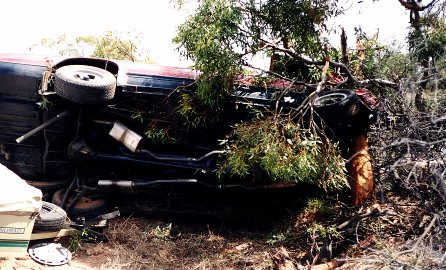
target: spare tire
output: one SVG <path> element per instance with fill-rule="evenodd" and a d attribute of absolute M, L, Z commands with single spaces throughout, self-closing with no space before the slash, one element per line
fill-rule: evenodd
<path fill-rule="evenodd" d="M 42 207 L 39 213 L 36 218 L 34 225 L 34 230 L 56 231 L 61 229 L 65 223 L 67 216 L 66 212 L 58 206 L 48 202 L 42 201 Z"/>
<path fill-rule="evenodd" d="M 114 97 L 116 86 L 116 79 L 114 75 L 106 70 L 95 67 L 83 65 L 69 65 L 67 66 L 63 66 L 56 70 L 54 84 L 54 88 L 56 93 L 63 98 L 80 104 L 95 104 L 110 100 Z"/>
<path fill-rule="evenodd" d="M 321 117 L 323 120 L 331 122 L 335 121 L 344 122 L 349 121 L 351 118 L 359 113 L 360 106 L 359 99 L 355 92 L 351 90 L 339 90 L 335 91 L 328 91 L 320 93 L 314 100 L 312 104 L 314 109 Z"/>
<path fill-rule="evenodd" d="M 108 203 L 106 199 L 92 196 L 88 194 L 86 194 L 80 198 L 80 199 L 69 214 L 70 218 L 75 219 L 80 217 L 84 217 L 87 219 L 93 218 L 105 213 L 108 211 Z M 52 201 L 55 204 L 61 206 L 64 197 L 67 189 L 60 189 L 54 193 Z M 66 208 L 68 208 L 75 199 L 75 194 L 69 196 L 66 203 Z"/>

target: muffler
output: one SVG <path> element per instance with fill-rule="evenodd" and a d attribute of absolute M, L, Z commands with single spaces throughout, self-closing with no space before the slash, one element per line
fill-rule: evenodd
<path fill-rule="evenodd" d="M 101 190 L 108 192 L 118 191 L 127 194 L 134 194 L 139 193 L 133 187 L 133 185 L 134 181 L 128 180 L 99 180 L 98 183 L 98 188 Z"/>
<path fill-rule="evenodd" d="M 225 151 L 221 150 L 217 150 L 211 151 L 207 153 L 202 156 L 197 158 L 185 156 L 165 155 L 159 155 L 150 151 L 146 149 L 142 149 L 141 146 L 142 137 L 138 134 L 119 122 L 114 122 L 112 128 L 109 133 L 114 139 L 120 142 L 133 153 L 142 153 L 155 159 L 159 161 L 172 162 L 201 162 L 214 155 L 225 153 Z"/>
<path fill-rule="evenodd" d="M 114 122 L 113 126 L 109 133 L 109 135 L 121 143 L 134 153 L 137 152 L 142 138 L 140 135 L 133 131 L 128 128 L 124 125 L 119 122 Z"/>

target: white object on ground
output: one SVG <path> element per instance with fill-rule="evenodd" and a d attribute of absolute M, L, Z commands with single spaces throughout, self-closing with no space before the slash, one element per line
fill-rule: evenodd
<path fill-rule="evenodd" d="M 30 256 L 36 261 L 45 265 L 57 266 L 67 264 L 71 260 L 72 256 L 71 252 L 66 248 L 62 247 L 59 243 L 40 243 L 34 245 L 30 247 L 28 251 Z"/>
<path fill-rule="evenodd" d="M 9 212 L 13 213 L 28 212 L 39 212 L 42 206 L 42 194 L 41 190 L 31 186 L 24 180 L 16 174 L 0 163 L 0 213 Z"/>

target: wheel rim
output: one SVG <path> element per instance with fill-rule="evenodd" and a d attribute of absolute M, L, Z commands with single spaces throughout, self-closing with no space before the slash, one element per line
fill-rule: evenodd
<path fill-rule="evenodd" d="M 101 74 L 88 70 L 80 70 L 73 73 L 73 77 L 77 80 L 84 81 L 92 81 L 100 79 L 103 79 L 103 77 Z"/>
<path fill-rule="evenodd" d="M 52 212 L 51 211 L 51 210 L 48 206 L 42 205 L 42 207 L 41 212 L 45 214 L 46 213 Z"/>
<path fill-rule="evenodd" d="M 327 106 L 329 105 L 338 103 L 346 99 L 347 97 L 347 95 L 342 93 L 332 93 L 327 95 L 319 97 L 315 100 L 314 104 L 318 106 Z"/>
<path fill-rule="evenodd" d="M 81 217 L 79 216 L 88 217 L 94 217 L 105 212 L 108 207 L 108 204 L 106 200 L 102 198 L 88 195 L 86 194 L 80 198 L 80 199 L 69 214 L 72 218 Z M 53 199 L 53 203 L 57 205 L 61 205 L 64 196 L 66 192 L 66 189 L 61 189 L 54 194 Z M 76 196 L 72 195 L 68 197 L 65 207 L 70 207 L 75 197 Z"/>

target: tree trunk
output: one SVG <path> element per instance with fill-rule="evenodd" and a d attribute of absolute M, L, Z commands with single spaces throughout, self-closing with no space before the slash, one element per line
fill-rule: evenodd
<path fill-rule="evenodd" d="M 347 37 L 344 28 L 342 28 L 341 37 L 341 45 L 342 59 L 342 63 L 347 66 L 348 66 L 349 62 L 347 51 Z"/>
<path fill-rule="evenodd" d="M 418 111 L 423 112 L 426 110 L 425 105 L 423 99 L 423 93 L 427 86 L 429 74 L 429 61 L 426 59 L 421 59 L 421 64 L 423 71 L 421 79 L 421 81 L 418 88 L 417 89 L 415 97 L 415 107 L 416 107 Z"/>
<path fill-rule="evenodd" d="M 365 130 L 354 137 L 351 150 L 352 156 L 349 166 L 349 175 L 350 175 L 353 204 L 356 206 L 359 206 L 365 203 L 368 199 L 372 198 L 374 189 L 374 183 L 372 167 L 371 161 L 371 157 L 368 151 L 368 143 L 367 134 Z"/>
<path fill-rule="evenodd" d="M 421 54 L 417 53 L 420 43 L 424 42 L 422 33 L 423 33 L 421 16 L 421 12 L 435 4 L 438 1 L 432 0 L 426 5 L 422 4 L 422 0 L 398 0 L 402 6 L 410 11 L 410 18 L 409 22 L 413 30 L 412 38 L 409 41 L 409 46 L 413 52 L 417 55 L 417 61 L 423 69 L 422 74 L 421 81 L 418 86 L 416 90 L 414 103 L 417 110 L 421 111 L 425 111 L 425 106 L 423 100 L 423 93 L 426 88 L 428 80 L 429 74 L 429 61 L 428 56 Z"/>
<path fill-rule="evenodd" d="M 357 39 L 356 42 L 356 49 L 357 53 L 358 63 L 356 67 L 356 75 L 358 80 L 363 80 L 364 78 L 364 70 L 365 52 L 365 48 L 361 40 Z"/>
<path fill-rule="evenodd" d="M 415 101 L 415 106 L 417 110 L 421 112 L 425 110 L 423 99 L 423 93 L 427 85 L 428 73 L 428 61 L 425 56 L 419 54 L 418 58 L 418 62 L 420 63 L 423 70 L 422 73 L 421 82 L 416 90 L 415 98 L 414 103 Z M 422 33 L 420 17 L 420 11 L 418 10 L 412 9 L 410 15 L 410 22 L 412 29 L 413 27 L 414 35 L 415 39 L 410 42 L 412 42 L 411 47 L 418 48 L 419 44 L 424 41 L 421 40 L 422 36 Z"/>

